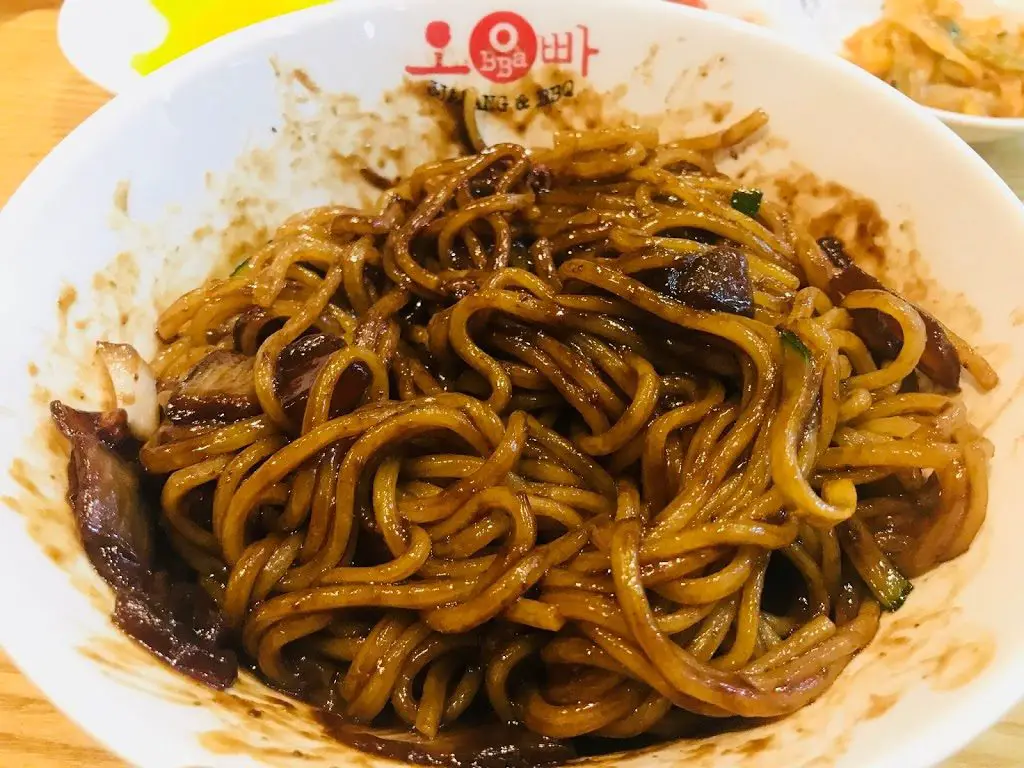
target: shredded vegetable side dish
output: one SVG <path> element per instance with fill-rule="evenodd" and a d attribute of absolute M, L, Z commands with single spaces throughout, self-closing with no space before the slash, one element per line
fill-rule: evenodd
<path fill-rule="evenodd" d="M 967 16 L 957 0 L 886 0 L 882 18 L 877 22 L 859 30 L 846 41 L 846 54 L 849 59 L 920 103 L 935 108 L 972 115 L 998 117 L 1024 117 L 1024 32 L 1000 17 L 974 18 Z"/>

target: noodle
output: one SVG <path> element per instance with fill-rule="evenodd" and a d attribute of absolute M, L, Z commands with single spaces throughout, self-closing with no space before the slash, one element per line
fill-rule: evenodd
<path fill-rule="evenodd" d="M 177 557 L 208 590 L 259 673 L 275 685 L 361 724 L 400 722 L 431 740 L 458 722 L 509 722 L 554 739 L 596 738 L 612 751 L 621 738 L 657 740 L 694 733 L 712 719 L 787 715 L 820 695 L 877 630 L 881 609 L 897 610 L 911 588 L 907 579 L 965 551 L 985 516 L 989 444 L 968 423 L 956 390 L 963 358 L 985 388 L 996 384 L 992 372 L 961 339 L 938 343 L 928 314 L 871 281 L 828 243 L 808 244 L 787 210 L 714 171 L 715 154 L 753 136 L 768 119 L 758 111 L 718 133 L 661 146 L 651 131 L 623 129 L 559 135 L 550 150 L 486 145 L 467 108 L 467 134 L 476 154 L 424 166 L 385 193 L 376 212 L 322 208 L 293 217 L 235 273 L 181 297 L 158 321 L 165 349 L 155 364 L 167 417 L 138 455 L 146 472 L 165 477 L 160 510 Z"/>

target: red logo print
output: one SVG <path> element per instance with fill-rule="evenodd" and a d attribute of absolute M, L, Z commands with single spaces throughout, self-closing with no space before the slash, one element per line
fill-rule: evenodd
<path fill-rule="evenodd" d="M 601 51 L 590 45 L 589 28 L 585 25 L 578 25 L 570 30 L 539 34 L 527 19 L 512 11 L 496 11 L 478 20 L 468 37 L 469 62 L 451 63 L 453 34 L 450 24 L 443 20 L 434 20 L 428 23 L 424 32 L 425 41 L 433 50 L 434 63 L 405 66 L 406 73 L 415 76 L 470 74 L 471 68 L 495 84 L 507 84 L 520 80 L 526 76 L 538 59 L 544 64 L 567 65 L 578 64 L 581 75 L 588 76 L 590 59 Z M 699 2 L 699 0 L 675 0 L 679 2 Z M 456 49 L 462 48 L 457 42 Z"/>
<path fill-rule="evenodd" d="M 536 58 L 537 50 L 537 35 L 528 21 L 518 14 L 508 11 L 500 11 L 491 14 L 480 20 L 472 31 L 469 42 L 470 57 L 479 74 L 496 83 L 509 83 L 523 78 L 530 70 Z"/>
<path fill-rule="evenodd" d="M 422 75 L 469 74 L 470 70 L 469 66 L 464 64 L 458 65 L 445 65 L 444 60 L 444 52 L 451 41 L 451 30 L 448 22 L 435 20 L 428 24 L 425 31 L 426 42 L 434 49 L 434 65 L 422 66 L 405 66 L 406 72 L 411 75 Z"/>
<path fill-rule="evenodd" d="M 560 33 L 554 33 L 541 39 L 541 59 L 543 63 L 562 64 L 569 64 L 573 62 L 576 50 L 574 46 L 574 32 L 568 31 Z M 589 58 L 600 50 L 589 46 L 589 27 L 582 25 L 577 25 L 577 32 L 580 48 L 581 73 L 584 77 L 588 75 L 589 65 Z"/>

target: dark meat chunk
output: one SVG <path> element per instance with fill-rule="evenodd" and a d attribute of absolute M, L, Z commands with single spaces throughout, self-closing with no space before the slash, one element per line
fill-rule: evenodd
<path fill-rule="evenodd" d="M 310 392 L 318 374 L 333 353 L 345 347 L 345 341 L 336 336 L 320 333 L 315 333 L 301 337 L 285 347 L 278 359 L 275 381 L 275 389 L 285 411 L 291 420 L 298 425 L 303 419 Z M 348 367 L 340 378 L 334 391 L 330 412 L 331 417 L 348 413 L 358 405 L 371 379 L 369 370 L 362 362 L 356 362 Z"/>
<path fill-rule="evenodd" d="M 753 296 L 747 260 L 741 252 L 729 246 L 716 246 L 693 256 L 677 266 L 648 270 L 638 273 L 637 277 L 650 287 L 671 298 L 695 309 L 727 312 L 748 317 L 753 317 Z"/>
<path fill-rule="evenodd" d="M 162 573 L 152 577 L 144 590 L 126 591 L 118 593 L 113 616 L 116 625 L 177 671 L 216 689 L 226 689 L 236 681 L 238 666 L 235 653 L 227 648 L 227 630 L 217 606 L 209 596 L 196 585 L 173 583 Z"/>
<path fill-rule="evenodd" d="M 469 186 L 470 195 L 474 198 L 481 198 L 490 196 L 495 193 L 493 182 L 488 179 L 475 178 L 470 181 Z"/>
<path fill-rule="evenodd" d="M 347 721 L 336 715 L 320 713 L 321 722 L 332 737 L 365 753 L 408 764 L 457 768 L 539 768 L 565 764 L 578 757 L 571 741 L 548 738 L 532 732 L 521 725 L 487 722 L 475 726 L 459 725 L 443 729 L 432 740 L 407 729 L 370 728 Z"/>
<path fill-rule="evenodd" d="M 917 368 L 940 387 L 950 390 L 959 389 L 961 364 L 958 352 L 939 322 L 930 314 L 915 306 L 921 316 L 927 332 L 927 344 Z M 879 280 L 857 266 L 846 253 L 840 241 L 835 238 L 823 238 L 818 241 L 819 248 L 838 271 L 832 276 L 829 287 L 830 298 L 836 303 L 840 302 L 850 293 L 860 290 L 880 290 L 898 295 L 883 285 Z M 875 310 L 862 309 L 852 311 L 856 331 L 873 355 L 880 360 L 891 360 L 898 355 L 903 343 L 902 330 L 894 319 Z"/>
<path fill-rule="evenodd" d="M 398 316 L 405 323 L 416 325 L 426 325 L 430 320 L 433 315 L 436 308 L 431 306 L 426 300 L 418 296 L 412 296 L 405 306 L 399 311 Z"/>
<path fill-rule="evenodd" d="M 219 423 L 230 423 L 259 415 L 261 409 L 256 393 L 254 379 L 254 358 L 226 350 L 215 350 L 202 359 L 173 392 L 165 408 L 166 415 L 174 424 Z"/>
<path fill-rule="evenodd" d="M 90 561 L 102 578 L 116 588 L 131 588 L 143 581 L 152 566 L 154 513 L 145 505 L 139 491 L 139 477 L 135 466 L 119 452 L 129 452 L 134 443 L 128 431 L 126 413 L 122 410 L 105 413 L 80 412 L 54 400 L 50 407 L 52 417 L 58 429 L 71 443 L 71 454 L 68 467 L 68 501 L 76 519 L 83 546 Z"/>
<path fill-rule="evenodd" d="M 284 409 L 293 422 L 298 423 L 302 421 L 310 391 L 320 370 L 333 353 L 345 347 L 345 341 L 336 336 L 321 333 L 302 336 L 285 347 L 278 358 L 275 379 L 275 389 Z"/>
<path fill-rule="evenodd" d="M 236 318 L 233 327 L 233 337 L 236 350 L 242 354 L 252 356 L 269 336 L 281 329 L 286 322 L 286 318 L 273 315 L 260 307 L 251 307 Z"/>
<path fill-rule="evenodd" d="M 537 164 L 532 166 L 526 175 L 525 179 L 527 187 L 532 190 L 535 194 L 540 195 L 551 191 L 553 187 L 553 176 L 552 172 L 548 166 L 544 164 Z"/>
<path fill-rule="evenodd" d="M 521 233 L 516 235 L 512 238 L 509 257 L 509 267 L 525 269 L 529 271 L 533 269 L 533 262 L 531 249 L 536 241 L 532 236 Z"/>
<path fill-rule="evenodd" d="M 232 652 L 219 647 L 227 642 L 220 613 L 210 598 L 195 585 L 174 583 L 166 573 L 154 573 L 155 527 L 156 517 L 140 487 L 141 477 L 137 461 L 138 445 L 128 434 L 126 412 L 92 413 L 78 411 L 56 401 L 51 404 L 51 415 L 58 429 L 71 443 L 68 499 L 76 519 L 85 552 L 96 571 L 116 592 L 114 623 L 173 668 L 197 680 L 217 688 L 231 686 L 237 675 L 237 662 Z"/>
<path fill-rule="evenodd" d="M 899 392 L 901 394 L 921 392 L 921 386 L 918 373 L 916 370 L 902 380 L 900 387 Z"/>

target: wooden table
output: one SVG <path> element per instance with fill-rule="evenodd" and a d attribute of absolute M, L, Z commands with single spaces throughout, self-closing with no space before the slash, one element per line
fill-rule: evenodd
<path fill-rule="evenodd" d="M 110 97 L 105 92 L 83 79 L 64 59 L 56 44 L 55 29 L 59 0 L 0 0 L 0 204 L 6 201 L 27 174 L 55 144 Z M 0 650 L 0 765 L 22 768 L 54 768 L 72 766 L 96 768 L 123 768 L 124 762 L 112 756 L 50 704 L 44 696 L 18 672 Z M 962 753 L 945 763 L 943 768 L 1013 768 L 1024 764 L 1024 703 Z M 989 158 L 1018 191 L 1024 192 L 1024 147 L 1003 146 L 988 151 Z"/>

